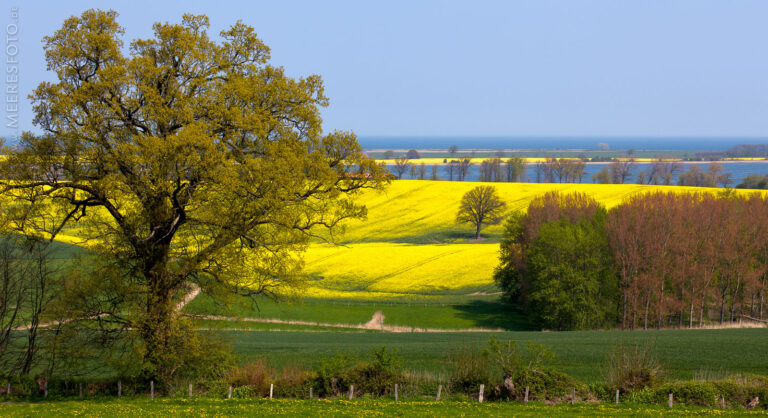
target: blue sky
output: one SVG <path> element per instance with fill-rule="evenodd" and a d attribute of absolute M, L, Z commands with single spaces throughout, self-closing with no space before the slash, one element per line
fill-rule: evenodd
<path fill-rule="evenodd" d="M 250 1 L 246 2 L 206 1 L 18 1 L 10 0 L 0 10 L 0 23 L 6 26 L 11 6 L 19 7 L 21 91 L 26 95 L 41 81 L 53 79 L 45 69 L 40 39 L 56 30 L 65 18 L 91 7 L 117 9 L 128 40 L 149 35 L 154 21 L 178 21 L 184 12 L 204 13 L 210 16 L 213 34 L 239 19 L 255 27 L 261 38 L 272 48 L 272 61 L 296 76 L 322 74 L 331 105 L 324 111 L 325 128 L 352 130 L 361 135 L 593 136 L 767 136 L 768 128 L 768 1 L 649 1 L 415 1 Z M 30 106 L 21 106 L 21 129 L 32 129 Z"/>

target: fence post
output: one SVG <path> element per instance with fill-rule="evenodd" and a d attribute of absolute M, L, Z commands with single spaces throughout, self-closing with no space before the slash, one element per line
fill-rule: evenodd
<path fill-rule="evenodd" d="M 120 379 L 117 383 L 117 394 L 118 398 L 120 398 L 122 393 L 122 388 Z"/>
<path fill-rule="evenodd" d="M 10 396 L 10 383 L 9 381 L 6 385 L 6 395 L 9 396 Z"/>
<path fill-rule="evenodd" d="M 485 385 L 484 384 L 480 384 L 480 386 L 478 400 L 481 404 L 483 401 L 483 397 Z"/>
<path fill-rule="evenodd" d="M 232 386 L 230 385 L 228 389 L 228 392 L 227 399 L 231 399 L 232 395 Z"/>
<path fill-rule="evenodd" d="M 313 397 L 313 389 L 311 386 L 309 389 L 309 399 L 312 399 Z"/>
<path fill-rule="evenodd" d="M 190 397 L 190 399 L 193 395 L 193 386 L 190 382 L 188 389 L 188 397 Z"/>
<path fill-rule="evenodd" d="M 150 382 L 150 395 L 153 400 L 154 398 L 154 382 L 152 379 Z"/>
<path fill-rule="evenodd" d="M 349 390 L 348 399 L 351 400 L 353 399 L 354 395 L 354 386 L 352 385 L 350 385 Z"/>
<path fill-rule="evenodd" d="M 526 404 L 528 403 L 529 393 L 529 388 L 527 385 L 525 389 L 524 400 L 524 404 Z"/>
<path fill-rule="evenodd" d="M 721 395 L 721 400 L 720 405 L 722 409 L 725 409 L 726 408 L 726 404 L 724 399 L 724 395 Z"/>
<path fill-rule="evenodd" d="M 44 397 L 47 398 L 48 396 L 48 380 L 46 379 L 44 383 Z"/>
<path fill-rule="evenodd" d="M 395 400 L 397 403 L 398 399 L 398 384 L 396 383 L 395 382 L 394 387 Z"/>
<path fill-rule="evenodd" d="M 274 385 L 272 384 L 270 384 L 270 393 L 269 398 L 272 399 L 273 399 L 273 389 Z"/>
<path fill-rule="evenodd" d="M 440 401 L 441 393 L 442 389 L 442 385 L 439 385 L 438 388 L 437 392 L 436 401 Z"/>
<path fill-rule="evenodd" d="M 668 398 L 668 406 L 669 408 L 673 408 L 673 394 L 671 393 L 669 393 Z"/>
<path fill-rule="evenodd" d="M 615 398 L 615 402 L 617 406 L 619 403 L 620 394 L 620 390 L 618 388 L 616 391 Z"/>
<path fill-rule="evenodd" d="M 570 402 L 572 406 L 573 405 L 575 401 L 575 389 L 573 386 L 571 389 L 571 398 Z"/>
<path fill-rule="evenodd" d="M 79 385 L 79 397 L 82 398 L 83 396 L 83 391 L 82 382 L 80 382 Z"/>

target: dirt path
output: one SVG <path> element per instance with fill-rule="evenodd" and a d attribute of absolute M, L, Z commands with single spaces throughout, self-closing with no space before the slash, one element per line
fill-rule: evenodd
<path fill-rule="evenodd" d="M 199 295 L 201 291 L 200 287 L 194 284 L 190 284 L 189 292 L 185 295 L 183 299 L 177 304 L 175 308 L 176 312 L 180 312 L 185 306 L 193 300 Z"/>
<path fill-rule="evenodd" d="M 180 312 L 184 307 L 198 296 L 201 290 L 196 284 L 191 284 L 188 292 L 180 302 L 176 304 L 175 311 Z M 105 313 L 99 315 L 78 319 L 69 319 L 61 321 L 51 321 L 38 324 L 38 328 L 45 328 L 68 323 L 79 320 L 88 319 L 94 319 L 107 316 L 110 314 Z M 30 324 L 14 328 L 14 330 L 29 330 L 31 326 Z"/>
<path fill-rule="evenodd" d="M 395 333 L 429 333 L 452 332 L 504 332 L 505 330 L 498 328 L 471 328 L 455 329 L 429 328 L 389 325 L 383 323 L 385 318 L 382 311 L 376 311 L 368 322 L 359 324 L 339 323 L 330 323 L 296 320 L 285 320 L 269 318 L 243 318 L 214 315 L 189 315 L 187 316 L 200 319 L 229 321 L 238 322 L 249 322 L 308 326 L 352 329 L 369 330 L 377 330 Z"/>

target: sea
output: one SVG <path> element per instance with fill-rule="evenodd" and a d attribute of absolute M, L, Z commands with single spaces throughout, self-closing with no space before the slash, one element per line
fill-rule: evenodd
<path fill-rule="evenodd" d="M 674 137 L 652 136 L 643 137 L 613 136 L 501 136 L 494 137 L 479 136 L 359 136 L 358 141 L 366 149 L 446 149 L 454 144 L 461 149 L 520 149 L 537 150 L 550 149 L 559 150 L 568 149 L 595 150 L 599 148 L 599 144 L 608 144 L 609 149 L 662 150 L 722 151 L 739 144 L 768 144 L 768 137 L 724 136 L 698 136 Z"/>

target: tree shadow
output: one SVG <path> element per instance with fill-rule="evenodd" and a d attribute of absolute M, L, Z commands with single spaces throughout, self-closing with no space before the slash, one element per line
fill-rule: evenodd
<path fill-rule="evenodd" d="M 488 328 L 499 328 L 510 331 L 527 331 L 536 330 L 525 315 L 513 306 L 498 300 L 474 300 L 467 303 L 453 306 L 459 313 L 456 315 L 460 318 L 472 321 L 477 327 Z"/>

